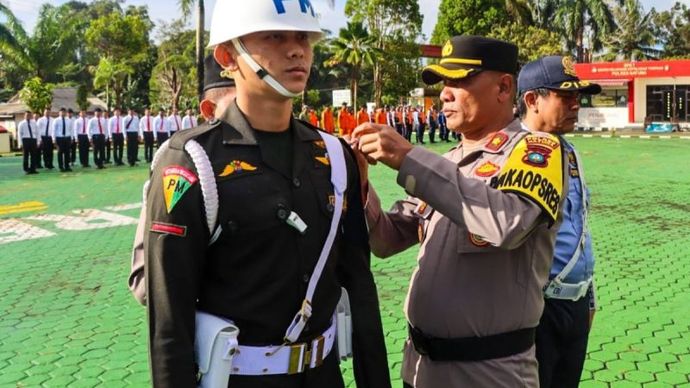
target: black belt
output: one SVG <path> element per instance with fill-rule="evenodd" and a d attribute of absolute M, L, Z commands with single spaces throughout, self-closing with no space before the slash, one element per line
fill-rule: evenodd
<path fill-rule="evenodd" d="M 432 361 L 480 361 L 506 357 L 527 351 L 534 345 L 536 328 L 529 328 L 493 335 L 482 337 L 448 338 L 437 338 L 429 336 L 408 324 L 410 337 L 416 350 L 419 354 L 428 356 Z"/>

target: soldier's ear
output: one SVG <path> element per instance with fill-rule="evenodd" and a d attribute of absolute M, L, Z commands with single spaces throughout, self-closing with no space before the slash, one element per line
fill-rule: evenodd
<path fill-rule="evenodd" d="M 209 121 L 214 118 L 214 116 L 216 105 L 211 101 L 207 99 L 205 99 L 200 102 L 200 111 L 201 113 L 207 121 Z"/>
<path fill-rule="evenodd" d="M 527 109 L 527 111 L 533 111 L 534 113 L 538 113 L 538 103 L 537 105 L 538 98 L 538 94 L 534 91 L 529 91 L 524 93 L 523 97 L 525 105 Z"/>
<path fill-rule="evenodd" d="M 236 57 L 233 55 L 235 50 L 227 44 L 219 44 L 214 49 L 214 58 L 223 69 L 228 69 L 231 71 L 236 71 L 238 68 Z"/>

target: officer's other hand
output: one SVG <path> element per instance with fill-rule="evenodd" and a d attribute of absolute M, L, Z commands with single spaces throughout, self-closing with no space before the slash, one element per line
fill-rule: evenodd
<path fill-rule="evenodd" d="M 399 169 L 405 157 L 413 147 L 409 142 L 389 126 L 370 123 L 363 123 L 353 130 L 353 138 L 357 139 L 359 144 L 359 150 L 365 155 L 369 161 L 374 160 L 379 161 L 396 170 Z"/>

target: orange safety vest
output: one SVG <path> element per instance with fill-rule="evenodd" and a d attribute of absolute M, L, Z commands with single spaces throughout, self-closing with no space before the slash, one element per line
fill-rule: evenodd
<path fill-rule="evenodd" d="M 375 116 L 375 120 L 377 124 L 387 124 L 386 116 L 384 111 L 382 109 L 378 109 Z"/>
<path fill-rule="evenodd" d="M 335 128 L 333 115 L 331 110 L 326 109 L 322 113 L 322 119 L 321 121 L 323 125 L 323 129 L 328 133 L 331 134 L 334 132 Z"/>

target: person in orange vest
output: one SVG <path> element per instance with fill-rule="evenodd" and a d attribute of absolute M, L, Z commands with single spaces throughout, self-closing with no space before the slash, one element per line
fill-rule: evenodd
<path fill-rule="evenodd" d="M 333 114 L 332 110 L 330 106 L 327 106 L 324 110 L 321 115 L 321 124 L 323 125 L 323 129 L 328 133 L 330 134 L 334 133 L 335 129 L 335 126 Z"/>
<path fill-rule="evenodd" d="M 376 109 L 374 118 L 376 119 L 374 120 L 376 124 L 387 124 L 387 122 L 384 110 L 380 107 Z"/>
<path fill-rule="evenodd" d="M 319 127 L 319 123 L 318 118 L 313 108 L 309 108 L 309 121 L 313 126 L 318 127 Z"/>
<path fill-rule="evenodd" d="M 348 121 L 348 117 L 349 113 L 347 107 L 347 103 L 343 103 L 341 108 L 338 113 L 338 118 L 337 116 L 339 134 L 340 136 L 344 136 L 346 131 L 346 127 L 348 127 L 349 126 Z"/>
<path fill-rule="evenodd" d="M 357 121 L 357 125 L 367 122 L 370 122 L 370 117 L 364 106 L 361 106 L 359 112 L 358 111 Z"/>

